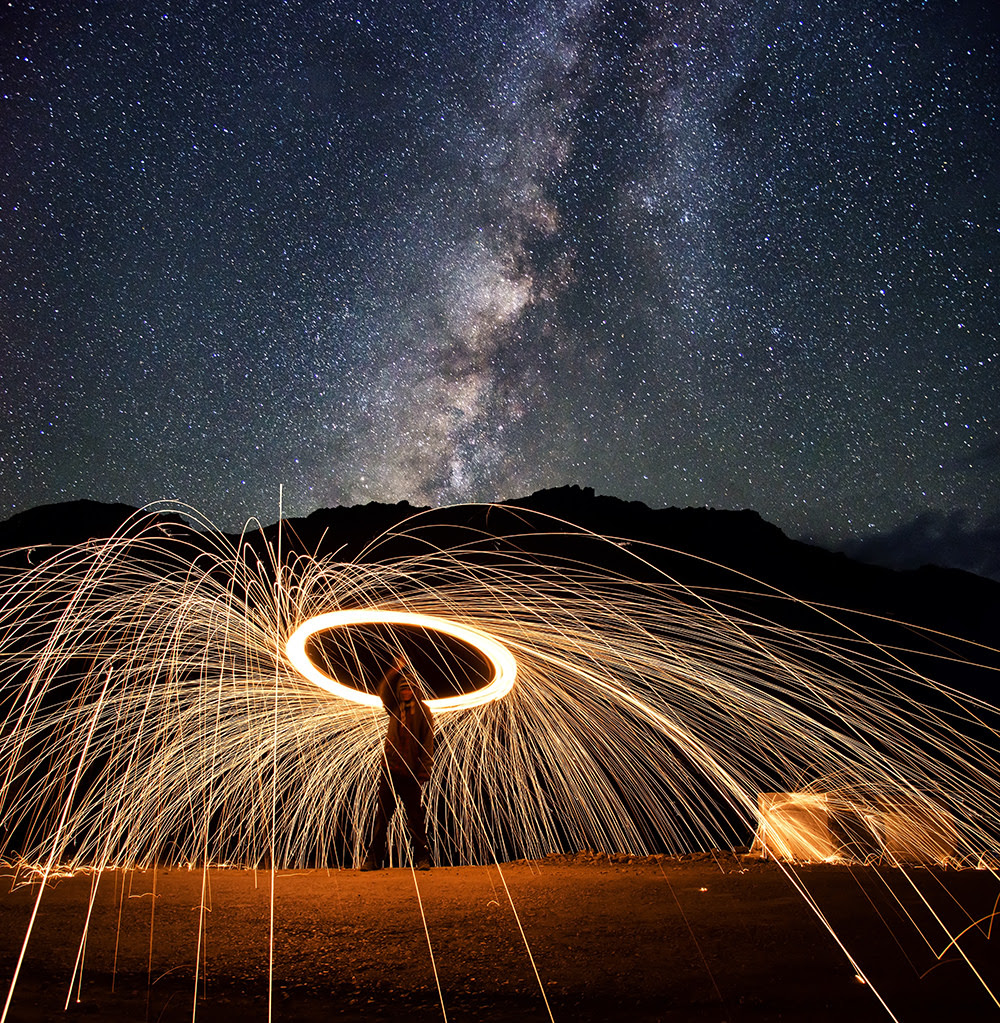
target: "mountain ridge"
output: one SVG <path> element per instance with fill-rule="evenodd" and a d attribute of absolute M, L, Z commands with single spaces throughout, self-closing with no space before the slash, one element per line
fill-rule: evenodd
<path fill-rule="evenodd" d="M 564 526 L 581 543 L 588 532 L 617 539 L 634 555 L 642 544 L 642 555 L 684 586 L 732 587 L 734 571 L 742 579 L 799 599 L 879 615 L 885 614 L 987 643 L 996 643 L 994 622 L 1000 618 L 1000 583 L 959 569 L 931 565 L 902 570 L 872 564 L 790 537 L 755 511 L 706 508 L 652 508 L 642 503 L 594 493 L 594 488 L 573 485 L 543 490 L 501 503 L 458 505 L 430 508 L 412 506 L 408 501 L 316 509 L 307 516 L 287 518 L 247 533 L 242 539 L 253 546 L 282 537 L 286 550 L 377 561 L 371 542 L 413 518 L 441 546 L 456 546 L 474 537 L 518 538 L 521 543 L 534 534 L 539 548 Z M 82 500 L 39 506 L 0 522 L 0 549 L 31 548 L 30 563 L 37 563 L 46 548 L 57 548 L 113 536 L 133 515 L 170 537 L 191 529 L 182 513 L 140 509 L 124 504 Z M 390 542 L 382 551 L 400 550 Z M 20 559 L 4 559 L 10 568 Z M 241 534 L 222 533 L 233 541 Z"/>

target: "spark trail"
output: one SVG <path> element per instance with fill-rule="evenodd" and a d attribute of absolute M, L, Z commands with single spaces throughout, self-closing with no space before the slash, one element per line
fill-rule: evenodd
<path fill-rule="evenodd" d="M 574 540 L 634 561 L 636 577 L 470 533 L 464 545 L 442 549 L 425 540 L 419 516 L 403 528 L 420 553 L 378 559 L 378 542 L 356 561 L 277 552 L 248 533 L 235 544 L 215 533 L 187 531 L 168 538 L 149 516 L 140 516 L 108 541 L 68 548 L 32 567 L 7 574 L 0 589 L 0 823 L 7 855 L 27 864 L 136 867 L 191 863 L 289 867 L 357 862 L 371 824 L 384 719 L 371 702 L 344 699 L 303 676 L 284 644 L 311 618 L 337 613 L 338 628 L 314 629 L 300 647 L 324 663 L 323 674 L 360 693 L 371 693 L 380 668 L 401 651 L 421 660 L 428 698 L 452 697 L 451 712 L 438 715 L 438 752 L 426 793 L 430 838 L 437 862 L 482 863 L 590 848 L 634 853 L 683 852 L 745 844 L 757 825 L 758 794 L 792 789 L 836 792 L 833 802 L 865 835 L 853 837 L 868 859 L 892 861 L 886 826 L 913 830 L 911 846 L 959 867 L 991 862 L 1000 842 L 996 708 L 927 678 L 908 664 L 905 652 L 883 649 L 838 624 L 829 609 L 813 608 L 815 627 L 804 632 L 738 609 L 726 593 L 693 593 L 612 539 L 575 533 Z M 489 638 L 516 661 L 516 683 L 498 698 L 459 709 L 454 695 L 482 689 L 482 664 L 460 643 L 463 634 Z M 452 638 L 399 624 L 405 614 L 456 626 Z M 406 841 L 398 819 L 389 841 L 398 859 Z M 566 525 L 540 517 L 534 525 L 555 535 Z"/>

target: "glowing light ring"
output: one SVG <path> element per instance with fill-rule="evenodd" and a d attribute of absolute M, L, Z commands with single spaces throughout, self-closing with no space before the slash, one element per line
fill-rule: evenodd
<path fill-rule="evenodd" d="M 309 638 L 318 632 L 352 625 L 391 624 L 414 626 L 446 634 L 470 645 L 489 661 L 493 669 L 493 679 L 483 688 L 456 696 L 426 700 L 426 704 L 433 713 L 437 714 L 479 706 L 501 698 L 512 690 L 517 670 L 515 658 L 505 646 L 486 632 L 439 617 L 416 613 L 362 609 L 331 612 L 310 618 L 296 629 L 286 642 L 286 655 L 300 674 L 332 694 L 360 704 L 378 708 L 382 706 L 379 696 L 346 686 L 319 670 L 306 654 L 306 644 Z"/>

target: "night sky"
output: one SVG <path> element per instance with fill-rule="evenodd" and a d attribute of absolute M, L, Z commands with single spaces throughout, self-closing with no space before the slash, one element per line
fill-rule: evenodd
<path fill-rule="evenodd" d="M 986 1 L 680 3 L 278 2 L 11 0 L 0 13 L 0 402 L 8 435 L 0 447 L 0 518 L 45 503 L 84 498 L 140 504 L 165 497 L 192 503 L 224 527 L 277 519 L 280 484 L 287 516 L 374 500 L 434 504 L 513 497 L 572 482 L 650 505 L 752 508 L 793 536 L 903 564 L 935 560 L 1000 576 L 1000 308 L 995 270 L 1000 222 L 997 16 Z"/>

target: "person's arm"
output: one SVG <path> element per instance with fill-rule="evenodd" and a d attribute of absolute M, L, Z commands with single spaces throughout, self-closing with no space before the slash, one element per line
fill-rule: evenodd
<path fill-rule="evenodd" d="M 396 679 L 401 673 L 406 664 L 405 658 L 400 654 L 378 684 L 376 692 L 387 711 L 392 712 L 398 709 L 398 701 L 396 695 Z"/>

